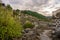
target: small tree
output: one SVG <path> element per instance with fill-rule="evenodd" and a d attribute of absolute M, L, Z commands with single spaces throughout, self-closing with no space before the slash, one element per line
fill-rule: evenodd
<path fill-rule="evenodd" d="M 12 10 L 12 8 L 9 4 L 5 7 L 10 10 L 11 8 Z"/>

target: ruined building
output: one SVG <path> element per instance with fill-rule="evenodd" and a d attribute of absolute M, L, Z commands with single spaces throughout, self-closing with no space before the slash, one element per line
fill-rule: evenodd
<path fill-rule="evenodd" d="M 57 10 L 53 12 L 53 17 L 55 25 L 55 27 L 58 27 L 56 28 L 60 27 L 60 9 Z"/>
<path fill-rule="evenodd" d="M 55 31 L 53 34 L 53 40 L 60 40 L 60 9 L 57 10 L 53 12 L 53 17 L 54 21 L 53 19 L 54 23 L 55 29 L 54 31 Z"/>

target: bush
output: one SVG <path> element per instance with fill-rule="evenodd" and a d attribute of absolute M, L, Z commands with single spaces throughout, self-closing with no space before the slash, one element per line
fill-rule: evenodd
<path fill-rule="evenodd" d="M 26 28 L 33 28 L 34 26 L 31 22 L 27 21 L 26 22 L 23 27 Z"/>
<path fill-rule="evenodd" d="M 0 39 L 5 40 L 9 40 L 9 38 L 18 37 L 20 37 L 22 35 L 21 31 L 23 30 L 22 26 L 19 22 L 15 21 L 15 20 L 12 16 L 13 12 L 11 9 L 11 11 L 6 9 L 2 7 L 0 7 Z"/>

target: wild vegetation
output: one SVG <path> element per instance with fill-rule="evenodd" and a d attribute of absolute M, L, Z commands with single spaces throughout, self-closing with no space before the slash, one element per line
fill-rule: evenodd
<path fill-rule="evenodd" d="M 5 6 L 1 5 L 0 6 L 0 40 L 9 40 L 13 38 L 14 37 L 20 37 L 22 35 L 21 31 L 23 30 L 22 25 L 17 21 L 15 21 L 15 20 L 12 15 L 13 15 L 13 11 L 11 7 L 10 6 L 10 5 Z"/>

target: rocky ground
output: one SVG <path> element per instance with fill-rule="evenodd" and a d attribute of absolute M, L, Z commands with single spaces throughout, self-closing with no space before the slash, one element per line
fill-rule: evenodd
<path fill-rule="evenodd" d="M 21 38 L 16 39 L 15 37 L 14 40 L 53 40 L 51 36 L 53 36 L 51 34 L 54 29 L 54 27 L 49 26 L 49 22 L 45 22 L 38 19 L 29 15 L 27 15 L 21 14 L 20 16 L 22 24 L 24 24 L 26 21 L 27 20 L 31 22 L 35 25 L 33 28 L 27 28 L 22 31 L 23 34 Z"/>
<path fill-rule="evenodd" d="M 34 26 L 31 30 L 31 28 L 27 28 L 23 30 L 23 35 L 20 40 L 51 40 L 51 38 L 49 38 L 50 33 L 49 35 L 49 33 L 51 29 L 50 27 L 49 29 L 49 26 L 47 22 L 41 21 L 38 19 L 29 15 L 20 14 L 22 15 L 19 17 L 21 17 L 21 21 L 23 21 L 23 23 L 22 23 L 23 25 L 26 20 L 27 19 L 35 25 L 35 28 Z M 24 20 L 25 20 L 25 21 L 24 22 Z M 47 36 L 47 34 L 48 34 L 48 35 Z"/>
<path fill-rule="evenodd" d="M 53 40 L 50 38 L 51 34 L 51 30 L 46 30 L 46 29 L 42 31 L 42 30 L 38 28 L 34 29 L 32 29 L 28 28 L 24 30 L 23 33 L 24 33 L 21 39 L 22 40 Z"/>

